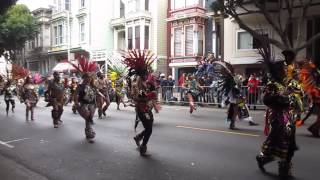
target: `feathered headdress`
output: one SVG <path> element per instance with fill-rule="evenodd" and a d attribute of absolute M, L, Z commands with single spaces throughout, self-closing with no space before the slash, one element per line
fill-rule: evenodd
<path fill-rule="evenodd" d="M 93 73 L 97 71 L 98 67 L 97 63 L 94 61 L 92 61 L 88 60 L 85 56 L 81 56 L 77 58 L 78 64 L 75 64 L 71 62 L 69 62 L 76 70 L 82 74 L 84 74 Z"/>
<path fill-rule="evenodd" d="M 299 76 L 301 82 L 304 90 L 310 97 L 315 98 L 320 98 L 320 71 L 314 63 L 310 62 L 306 62 L 300 71 Z"/>
<path fill-rule="evenodd" d="M 12 79 L 16 80 L 25 78 L 26 77 L 29 75 L 29 70 L 17 64 L 13 64 L 12 67 Z"/>
<path fill-rule="evenodd" d="M 108 66 L 108 76 L 111 81 L 115 81 L 119 80 L 119 79 L 124 77 L 126 72 L 126 67 L 122 66 L 124 65 L 117 64 L 113 64 Z"/>
<path fill-rule="evenodd" d="M 276 61 L 275 55 L 273 53 L 271 49 L 270 42 L 270 40 L 266 37 L 262 36 L 262 39 L 260 39 L 260 43 L 261 45 L 259 49 L 258 47 L 258 52 L 262 57 L 263 61 L 267 67 L 272 79 L 277 82 L 282 84 L 283 83 L 286 76 L 285 71 L 285 66 L 283 61 Z"/>
<path fill-rule="evenodd" d="M 213 73 L 218 75 L 219 77 L 218 86 L 219 84 L 220 91 L 224 93 L 225 97 L 226 96 L 228 95 L 230 91 L 235 89 L 237 84 L 234 78 L 233 68 L 232 65 L 226 62 L 220 62 L 216 61 L 212 63 L 212 69 Z"/>
<path fill-rule="evenodd" d="M 128 76 L 130 76 L 130 77 L 134 75 L 140 76 L 146 79 L 150 69 L 151 69 L 151 65 L 156 59 L 155 55 L 149 50 L 130 50 L 124 57 L 123 63 L 128 67 L 129 71 Z"/>

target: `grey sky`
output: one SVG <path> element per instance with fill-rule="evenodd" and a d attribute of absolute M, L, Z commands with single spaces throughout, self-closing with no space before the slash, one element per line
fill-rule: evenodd
<path fill-rule="evenodd" d="M 53 0 L 18 0 L 17 4 L 18 3 L 19 4 L 23 4 L 27 5 L 30 10 L 32 11 L 36 9 L 41 7 L 45 7 L 47 8 L 49 4 L 53 4 Z"/>

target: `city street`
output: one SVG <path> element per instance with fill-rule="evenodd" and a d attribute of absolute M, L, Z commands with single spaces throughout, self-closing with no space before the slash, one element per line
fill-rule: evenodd
<path fill-rule="evenodd" d="M 1 95 L 0 114 L 0 174 L 1 180 L 27 179 L 37 180 L 48 179 L 56 180 L 135 179 L 144 180 L 157 179 L 162 180 L 175 179 L 229 180 L 233 179 L 240 180 L 257 179 L 262 180 L 277 179 L 277 162 L 267 165 L 268 174 L 262 174 L 256 166 L 255 156 L 259 151 L 260 145 L 264 139 L 263 130 L 263 111 L 255 111 L 251 113 L 260 126 L 248 126 L 248 122 L 237 122 L 237 127 L 241 130 L 229 131 L 226 127 L 225 120 L 225 109 L 199 108 L 194 114 L 190 115 L 187 107 L 179 106 L 164 106 L 160 114 L 155 114 L 155 120 L 153 133 L 148 146 L 150 157 L 141 157 L 132 138 L 135 134 L 133 126 L 135 114 L 132 107 L 124 108 L 120 111 L 116 111 L 116 107 L 113 103 L 107 113 L 107 118 L 100 120 L 96 118 L 94 128 L 97 133 L 94 144 L 89 144 L 84 137 L 84 120 L 78 115 L 71 114 L 71 105 L 65 107 L 63 118 L 64 124 L 58 129 L 53 128 L 51 117 L 51 108 L 45 108 L 45 103 L 41 101 L 35 111 L 35 122 L 25 122 L 24 105 L 17 102 L 16 112 L 6 117 L 4 103 Z M 313 180 L 320 176 L 318 165 L 320 161 L 320 140 L 310 137 L 305 126 L 298 129 L 297 139 L 300 149 L 294 158 L 294 171 L 296 180 Z M 139 124 L 140 131 L 143 124 Z"/>

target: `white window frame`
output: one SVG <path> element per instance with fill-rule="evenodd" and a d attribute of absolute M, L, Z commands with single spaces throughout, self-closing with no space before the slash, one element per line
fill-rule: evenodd
<path fill-rule="evenodd" d="M 84 21 L 79 21 L 79 42 L 81 43 L 85 42 L 86 37 L 85 36 L 85 21 L 83 20 Z M 83 24 L 83 28 L 82 30 L 82 26 Z"/>
<path fill-rule="evenodd" d="M 58 44 L 60 45 L 64 43 L 64 26 L 62 23 L 57 25 L 58 29 Z M 61 26 L 61 30 L 60 28 Z"/>
<path fill-rule="evenodd" d="M 240 51 L 238 52 L 245 51 L 254 51 L 258 49 L 253 48 L 253 45 L 254 37 L 248 32 L 246 30 L 240 29 L 241 30 L 237 30 L 236 33 L 236 51 Z M 239 33 L 241 33 L 242 32 L 246 32 L 250 34 L 252 41 L 252 49 L 239 49 L 238 46 L 238 39 Z M 270 33 L 268 29 L 264 28 L 260 29 L 254 29 L 254 31 L 263 31 L 263 33 L 268 35 L 270 38 Z"/>
<path fill-rule="evenodd" d="M 253 49 L 253 37 L 250 33 L 246 31 L 241 29 L 242 30 L 237 30 L 236 33 L 236 41 L 235 46 L 236 44 L 236 50 L 240 52 L 243 51 L 252 51 L 256 49 Z M 239 39 L 239 34 L 245 32 L 249 33 L 251 37 L 252 47 L 251 49 L 239 49 L 238 45 Z"/>
<path fill-rule="evenodd" d="M 182 26 L 178 27 L 174 27 L 173 30 L 173 56 L 176 57 L 183 57 L 184 55 L 184 49 L 183 51 L 184 47 L 183 45 L 184 39 L 183 41 L 184 36 L 183 38 L 184 27 Z M 180 36 L 181 42 L 180 40 L 181 53 L 180 55 L 176 55 L 175 42 L 175 30 L 177 29 L 181 29 L 181 36 L 180 34 L 181 38 Z"/>
<path fill-rule="evenodd" d="M 194 33 L 195 27 L 192 23 L 191 25 L 188 25 L 184 26 L 184 43 L 183 41 L 184 45 L 184 55 L 187 56 L 192 56 L 195 54 L 194 50 L 195 46 L 195 35 Z M 192 53 L 190 54 L 187 53 L 187 29 L 188 27 L 192 27 L 192 46 L 191 50 L 192 48 Z"/>
<path fill-rule="evenodd" d="M 196 6 L 200 6 L 204 8 L 205 6 L 205 0 L 192 0 L 195 2 L 191 5 L 187 5 L 187 0 L 172 0 L 172 2 L 171 7 L 172 5 L 172 10 L 177 10 L 191 7 Z M 183 2 L 183 6 L 182 6 L 178 8 L 176 8 L 176 1 Z"/>
<path fill-rule="evenodd" d="M 54 43 L 52 44 L 57 45 L 58 45 L 58 41 L 59 43 L 58 38 L 58 25 L 54 25 L 56 26 L 53 26 L 53 31 Z"/>
<path fill-rule="evenodd" d="M 198 43 L 197 44 L 198 48 L 197 46 L 197 50 L 196 54 L 200 56 L 202 56 L 206 53 L 204 52 L 205 50 L 205 26 L 203 25 L 198 25 L 198 26 L 197 30 L 198 28 L 197 34 L 198 32 L 197 39 Z M 200 45 L 199 43 L 200 39 L 199 37 L 200 33 L 199 29 L 202 28 L 201 35 L 202 33 L 202 51 L 200 55 L 199 53 L 199 49 Z"/>
<path fill-rule="evenodd" d="M 142 26 L 144 27 L 143 31 L 144 29 L 144 37 L 142 37 L 143 39 L 143 45 L 145 50 L 146 48 L 145 40 L 146 34 L 145 33 L 145 29 L 148 28 L 148 34 L 149 32 L 148 37 L 148 49 L 152 48 L 150 46 L 150 27 L 151 26 L 147 25 Z"/>
<path fill-rule="evenodd" d="M 86 6 L 86 1 L 84 0 L 79 0 L 79 5 L 80 9 L 87 7 Z"/>

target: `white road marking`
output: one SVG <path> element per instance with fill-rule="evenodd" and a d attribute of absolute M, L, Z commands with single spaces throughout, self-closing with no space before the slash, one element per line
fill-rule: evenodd
<path fill-rule="evenodd" d="M 7 142 L 0 141 L 0 145 L 3 145 L 9 148 L 13 148 L 15 147 L 11 145 L 6 143 Z"/>
<path fill-rule="evenodd" d="M 0 145 L 2 145 L 12 149 L 13 147 L 14 149 L 14 146 L 9 144 L 10 143 L 21 141 L 29 139 L 30 138 L 20 138 L 22 139 L 18 139 L 7 141 L 8 142 L 0 141 Z"/>
<path fill-rule="evenodd" d="M 200 128 L 188 126 L 183 126 L 179 125 L 175 127 L 180 128 L 189 129 L 202 131 L 213 132 L 218 132 L 227 134 L 240 135 L 244 136 L 259 137 L 259 135 L 246 133 L 233 132 L 229 131 L 220 130 L 212 129 Z"/>
<path fill-rule="evenodd" d="M 21 138 L 23 139 L 19 139 L 8 141 L 5 143 L 9 144 L 9 143 L 21 141 L 29 139 L 30 138 Z"/>

